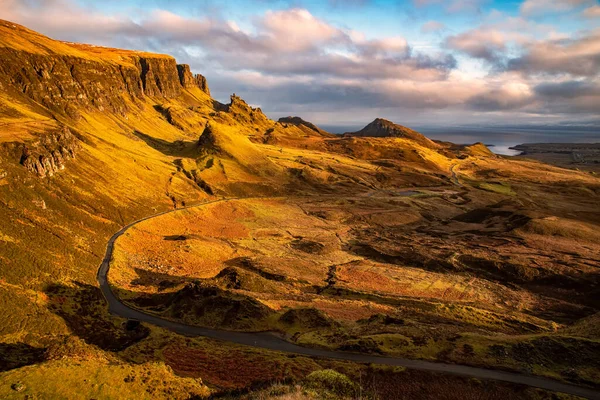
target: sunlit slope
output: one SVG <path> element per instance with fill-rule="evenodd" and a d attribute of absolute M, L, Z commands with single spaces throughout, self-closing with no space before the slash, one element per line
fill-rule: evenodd
<path fill-rule="evenodd" d="M 517 162 L 497 157 L 481 144 L 468 147 L 434 143 L 406 129 L 412 136 L 338 138 L 309 123 L 294 118 L 276 122 L 235 95 L 225 105 L 211 98 L 203 76 L 195 76 L 170 56 L 55 41 L 11 22 L 0 22 L 0 276 L 0 300 L 4 311 L 0 332 L 0 357 L 43 365 L 10 364 L 11 371 L 0 375 L 1 394 L 18 378 L 27 386 L 42 386 L 40 377 L 71 374 L 84 377 L 86 368 L 98 377 L 85 386 L 152 372 L 164 378 L 165 386 L 185 384 L 201 392 L 205 389 L 197 382 L 183 382 L 162 365 L 133 364 L 138 350 L 146 348 L 149 340 L 143 335 L 129 337 L 118 318 L 110 317 L 96 285 L 96 272 L 109 237 L 125 224 L 152 213 L 223 197 L 298 197 L 301 205 L 311 196 L 323 196 L 337 203 L 330 209 L 315 205 L 310 218 L 325 232 L 338 221 L 325 222 L 338 206 L 344 210 L 362 199 L 378 198 L 386 212 L 349 214 L 349 218 L 363 230 L 364 221 L 372 219 L 378 227 L 423 221 L 424 227 L 439 223 L 460 214 L 516 196 L 528 205 L 535 203 L 559 219 L 539 214 L 514 234 L 550 246 L 573 247 L 598 224 L 591 210 L 598 193 L 598 177 L 527 161 Z M 68 361 L 37 357 L 72 335 L 98 347 L 73 370 Z M 374 279 L 382 290 L 395 291 L 406 282 L 415 297 L 433 297 L 417 283 L 420 273 L 410 265 L 409 273 Z M 391 310 L 389 305 L 375 309 L 356 300 L 344 303 L 334 299 L 319 304 L 324 311 L 343 316 L 354 310 L 362 317 Z M 115 355 L 114 341 L 133 354 L 118 372 L 103 354 Z M 494 288 L 472 294 L 473 301 L 496 299 L 505 291 Z M 447 274 L 435 272 L 442 290 L 470 281 L 462 278 L 450 281 Z M 288 306 L 278 298 L 279 288 L 272 284 L 272 298 L 262 299 L 271 306 Z M 64 393 L 62 381 L 42 393 L 50 397 Z M 277 218 L 277 226 L 283 226 L 287 216 L 294 216 L 287 207 Z M 259 241 L 247 240 L 243 245 L 260 255 Z M 593 318 L 572 332 L 592 332 Z M 316 282 L 327 278 L 327 265 L 320 265 Z M 350 288 L 358 275 L 339 269 L 349 277 L 344 288 Z M 373 274 L 371 262 L 357 267 L 361 272 Z M 142 387 L 134 384 L 129 397 L 138 397 Z M 278 211 L 274 208 L 257 214 L 259 219 Z M 234 265 L 244 280 L 252 274 Z M 158 349 L 165 339 L 162 335 L 151 343 Z M 364 236 L 380 240 L 379 236 L 365 229 Z M 218 249 L 235 252 L 225 241 Z M 284 271 L 300 279 L 303 271 Z M 66 353 L 66 360 L 78 360 L 77 355 Z M 224 268 L 215 260 L 215 275 Z M 392 236 L 390 243 L 407 243 Z M 280 254 L 288 251 L 287 242 L 281 246 Z M 184 370 L 174 357 L 171 364 Z M 432 252 L 425 242 L 419 248 Z M 399 199 L 411 195 L 411 202 Z M 423 199 L 435 198 L 433 205 Z"/>

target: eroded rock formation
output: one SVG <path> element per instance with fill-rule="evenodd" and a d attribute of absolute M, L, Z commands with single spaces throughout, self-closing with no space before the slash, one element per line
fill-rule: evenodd
<path fill-rule="evenodd" d="M 186 88 L 198 87 L 207 94 L 210 95 L 210 91 L 206 79 L 203 75 L 199 74 L 193 75 L 188 64 L 178 64 L 177 67 L 180 82 L 183 87 Z"/>
<path fill-rule="evenodd" d="M 28 145 L 24 145 L 20 162 L 27 170 L 41 177 L 52 176 L 57 172 L 65 168 L 66 161 L 74 158 L 77 151 L 80 147 L 78 140 L 66 126 L 60 131 L 47 135 L 41 136 L 38 142 Z"/>
<path fill-rule="evenodd" d="M 230 103 L 226 107 L 228 112 L 239 122 L 245 124 L 260 126 L 267 124 L 268 125 L 273 125 L 260 108 L 256 107 L 252 107 L 245 101 L 234 93 L 230 97 Z"/>

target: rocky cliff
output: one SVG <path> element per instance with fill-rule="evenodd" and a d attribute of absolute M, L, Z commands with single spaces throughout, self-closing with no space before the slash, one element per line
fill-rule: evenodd
<path fill-rule="evenodd" d="M 77 118 L 81 109 L 93 109 L 121 114 L 128 112 L 128 99 L 134 101 L 145 96 L 172 98 L 179 96 L 183 89 L 198 88 L 208 94 L 209 92 L 206 80 L 202 75 L 192 75 L 188 65 L 177 65 L 175 59 L 169 56 L 88 46 L 54 41 L 18 25 L 0 20 L 0 34 L 8 40 L 0 42 L 0 86 L 4 91 L 23 94 L 35 102 L 55 112 L 65 113 L 70 117 Z"/>
<path fill-rule="evenodd" d="M 188 64 L 178 64 L 177 68 L 181 85 L 186 88 L 198 87 L 207 94 L 210 95 L 210 90 L 209 90 L 206 78 L 200 74 L 193 75 Z"/>

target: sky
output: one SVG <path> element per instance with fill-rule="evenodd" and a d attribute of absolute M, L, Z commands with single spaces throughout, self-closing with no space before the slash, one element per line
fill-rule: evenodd
<path fill-rule="evenodd" d="M 294 114 L 324 126 L 361 126 L 379 116 L 410 126 L 581 125 L 600 128 L 600 3 L 596 0 L 394 0 L 253 0 L 231 1 L 203 0 L 192 1 L 174 0 L 0 0 L 0 18 L 18 23 L 56 39 L 170 54 L 207 78 L 213 97 L 227 103 L 231 93 L 236 93 L 253 105 L 259 106 L 271 119 Z"/>

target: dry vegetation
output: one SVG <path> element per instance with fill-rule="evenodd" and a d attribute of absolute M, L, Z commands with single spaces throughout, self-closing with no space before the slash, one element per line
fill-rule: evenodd
<path fill-rule="evenodd" d="M 179 81 L 162 83 L 178 90 L 152 96 L 132 91 L 133 83 L 100 99 L 89 87 L 99 82 L 110 88 L 113 71 L 134 71 L 141 56 L 164 68 L 176 63 L 171 57 L 59 42 L 0 20 L 0 282 L 3 316 L 0 328 L 0 397 L 69 398 L 74 391 L 86 398 L 184 398 L 214 394 L 253 398 L 353 398 L 357 389 L 363 398 L 549 398 L 542 391 L 411 371 L 389 370 L 268 352 L 197 338 L 187 338 L 146 325 L 129 330 L 121 319 L 111 316 L 96 285 L 96 272 L 110 235 L 127 223 L 156 212 L 222 198 L 230 200 L 161 216 L 135 226 L 117 241 L 109 279 L 124 300 L 135 307 L 176 320 L 234 330 L 273 330 L 299 344 L 514 369 L 590 385 L 600 384 L 599 292 L 600 214 L 598 208 L 600 180 L 591 173 L 569 170 L 528 160 L 511 160 L 494 156 L 483 146 L 430 145 L 422 139 L 335 137 L 293 117 L 276 123 L 235 96 L 228 105 L 219 103 L 198 87 L 177 87 Z M 74 159 L 53 175 L 39 177 L 20 164 L 26 147 L 41 154 L 51 152 L 46 139 L 66 127 L 73 133 L 79 149 Z M 331 368 L 346 376 L 332 376 L 347 388 L 338 393 L 324 393 L 322 379 L 309 374 Z M 50 65 L 94 66 L 103 76 L 49 74 Z"/>

